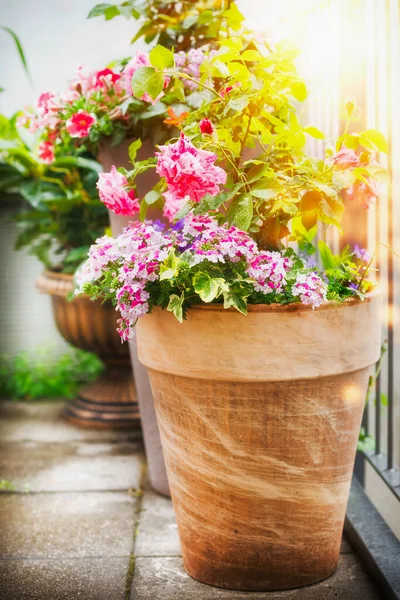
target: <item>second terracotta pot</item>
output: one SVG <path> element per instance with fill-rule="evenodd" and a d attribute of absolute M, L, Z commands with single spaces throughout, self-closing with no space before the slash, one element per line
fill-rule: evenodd
<path fill-rule="evenodd" d="M 286 306 L 251 306 L 247 317 L 217 305 L 192 307 L 182 325 L 170 313 L 157 309 L 140 320 L 137 326 L 139 359 L 149 370 L 183 554 L 184 566 L 191 576 L 210 585 L 239 590 L 280 590 L 308 585 L 328 577 L 336 570 L 361 418 L 365 401 L 370 368 L 380 356 L 380 296 L 372 296 L 364 302 L 349 300 L 339 306 L 330 304 L 315 310 L 298 304 Z"/>

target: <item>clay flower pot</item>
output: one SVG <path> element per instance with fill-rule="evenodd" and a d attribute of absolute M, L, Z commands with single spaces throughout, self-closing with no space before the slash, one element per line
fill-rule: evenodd
<path fill-rule="evenodd" d="M 147 457 L 149 480 L 154 490 L 166 496 L 170 496 L 167 476 L 153 400 L 147 369 L 138 361 L 136 343 L 135 339 L 130 342 L 129 347 L 131 358 L 131 363 L 135 381 L 136 392 L 140 410 L 143 438 Z M 104 143 L 100 150 L 98 160 L 102 164 L 104 171 L 109 171 L 112 165 L 130 168 L 131 166 L 128 160 L 128 148 L 133 139 L 123 141 L 121 145 L 112 148 Z M 117 237 L 127 225 L 137 217 L 118 215 L 109 210 L 110 223 L 113 236 Z M 152 170 L 138 177 L 138 194 L 141 198 L 150 190 L 159 179 L 154 170 Z M 143 160 L 154 155 L 155 149 L 150 142 L 145 141 L 138 153 L 138 160 Z M 160 218 L 160 214 L 149 214 L 149 218 Z"/>
<path fill-rule="evenodd" d="M 330 303 L 315 310 L 299 304 L 262 306 L 250 306 L 247 317 L 218 305 L 202 305 L 190 309 L 182 325 L 170 313 L 157 309 L 140 320 L 137 326 L 139 359 L 149 370 L 186 571 L 194 578 L 211 585 L 238 590 L 281 590 L 310 584 L 330 576 L 336 570 L 359 430 L 366 396 L 370 367 L 380 358 L 380 295 L 372 295 L 364 301 L 349 300 L 340 305 Z"/>
<path fill-rule="evenodd" d="M 67 342 L 81 349 L 93 352 L 102 359 L 106 367 L 105 373 L 96 381 L 81 388 L 77 398 L 68 403 L 64 411 L 64 416 L 78 426 L 107 429 L 128 429 L 140 427 L 139 411 L 130 366 L 128 348 L 121 341 L 116 331 L 117 323 L 117 314 L 111 304 L 91 301 L 88 296 L 81 296 L 69 301 L 68 296 L 74 289 L 73 276 L 49 271 L 45 271 L 37 280 L 37 286 L 40 291 L 51 295 L 54 317 L 58 330 Z"/>

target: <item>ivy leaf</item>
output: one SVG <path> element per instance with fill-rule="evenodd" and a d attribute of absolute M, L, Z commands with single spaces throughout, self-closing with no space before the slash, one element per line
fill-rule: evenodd
<path fill-rule="evenodd" d="M 242 194 L 233 200 L 229 208 L 227 216 L 230 224 L 235 226 L 244 231 L 247 231 L 250 225 L 253 215 L 253 203 L 251 195 L 246 195 Z"/>
<path fill-rule="evenodd" d="M 156 68 L 162 70 L 173 67 L 174 65 L 174 57 L 173 52 L 161 45 L 158 45 L 150 51 L 149 57 L 151 65 Z"/>
<path fill-rule="evenodd" d="M 193 286 L 195 291 L 203 302 L 209 303 L 219 296 L 224 290 L 226 292 L 230 290 L 224 279 L 220 278 L 211 278 L 209 274 L 201 271 L 196 273 L 193 279 Z"/>
<path fill-rule="evenodd" d="M 142 98 L 147 92 L 154 101 L 163 90 L 164 80 L 163 74 L 150 67 L 142 67 L 137 69 L 132 78 L 131 83 L 131 87 L 133 92 L 138 98 Z"/>
<path fill-rule="evenodd" d="M 170 295 L 167 311 L 172 312 L 179 322 L 183 323 L 183 308 L 184 296 L 184 292 L 182 292 L 181 296 L 174 294 Z"/>
<path fill-rule="evenodd" d="M 132 142 L 129 146 L 129 151 L 128 149 L 129 154 L 129 158 L 132 164 L 134 164 L 136 159 L 137 151 L 141 148 L 142 144 L 141 140 L 139 138 Z"/>
<path fill-rule="evenodd" d="M 247 303 L 245 298 L 237 294 L 225 292 L 223 295 L 224 299 L 224 308 L 226 309 L 232 307 L 236 308 L 240 312 L 245 315 L 247 315 Z"/>

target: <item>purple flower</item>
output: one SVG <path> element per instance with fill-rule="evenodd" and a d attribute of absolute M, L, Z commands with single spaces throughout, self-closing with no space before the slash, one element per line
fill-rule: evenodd
<path fill-rule="evenodd" d="M 353 253 L 356 258 L 363 262 L 367 264 L 371 261 L 371 256 L 366 249 L 361 248 L 357 243 L 354 247 Z"/>

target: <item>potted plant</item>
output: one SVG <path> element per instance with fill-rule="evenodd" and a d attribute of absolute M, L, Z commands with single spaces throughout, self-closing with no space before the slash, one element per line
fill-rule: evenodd
<path fill-rule="evenodd" d="M 162 178 L 156 191 L 162 194 L 173 225 L 167 231 L 150 222 L 134 223 L 116 239 L 103 239 L 91 248 L 88 260 L 78 274 L 79 288 L 91 296 L 111 298 L 120 314 L 119 334 L 128 340 L 137 323 L 139 359 L 149 370 L 186 570 L 195 578 L 212 585 L 241 590 L 283 589 L 309 584 L 328 577 L 336 568 L 348 494 L 370 369 L 380 356 L 380 297 L 369 277 L 373 260 L 363 249 L 346 247 L 334 256 L 325 240 L 328 227 L 338 227 L 347 202 L 361 202 L 366 208 L 378 193 L 377 183 L 388 175 L 375 161 L 376 151 L 386 151 L 384 136 L 374 130 L 354 132 L 352 123 L 357 110 L 352 99 L 347 104 L 348 124 L 334 146 L 327 146 L 326 161 L 308 156 L 304 149 L 307 134 L 322 139 L 320 130 L 300 124 L 293 101 L 304 99 L 307 91 L 292 65 L 293 52 L 280 44 L 274 50 L 263 45 L 249 51 L 238 37 L 221 41 L 218 53 L 211 57 L 197 84 L 213 89 L 214 100 L 191 113 L 178 140 L 158 149 L 156 170 Z M 176 79 L 182 77 L 164 48 L 165 65 L 135 72 L 131 88 L 156 93 L 151 84 L 155 74 Z M 127 195 L 133 182 L 128 172 L 121 190 Z M 318 228 L 321 267 L 314 261 Z M 258 156 L 245 160 L 246 150 L 258 147 Z"/>
<path fill-rule="evenodd" d="M 20 231 L 16 241 L 16 249 L 26 248 L 41 261 L 46 269 L 36 282 L 40 290 L 51 295 L 54 315 L 57 327 L 64 338 L 76 347 L 94 352 L 105 362 L 106 370 L 99 380 L 83 387 L 76 398 L 66 406 L 65 417 L 81 426 L 130 428 L 139 426 L 138 409 L 129 364 L 129 353 L 127 348 L 123 348 L 115 331 L 116 321 L 115 311 L 110 303 L 91 303 L 87 297 L 72 300 L 74 287 L 74 272 L 86 256 L 91 243 L 104 234 L 108 221 L 107 211 L 98 198 L 96 183 L 100 165 L 91 159 L 76 155 L 59 155 L 55 160 L 50 149 L 42 143 L 38 145 L 34 139 L 24 142 L 16 126 L 16 117 L 9 120 L 1 116 L 2 136 L 0 152 L 1 191 L 17 194 L 25 200 L 24 206 L 15 216 Z"/>

